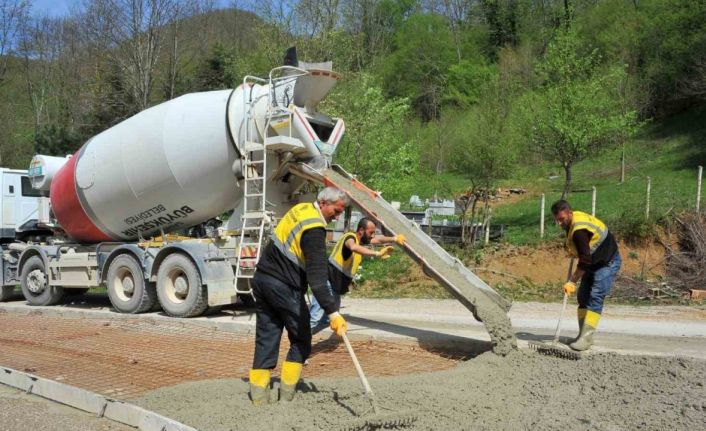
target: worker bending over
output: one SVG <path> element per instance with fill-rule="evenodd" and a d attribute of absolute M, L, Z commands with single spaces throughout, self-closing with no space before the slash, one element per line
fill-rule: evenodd
<path fill-rule="evenodd" d="M 343 212 L 348 204 L 348 196 L 338 188 L 328 187 L 319 192 L 316 202 L 298 204 L 288 211 L 275 228 L 274 236 L 261 255 L 252 283 L 253 292 L 256 300 L 256 334 L 253 367 L 250 371 L 250 397 L 255 406 L 269 403 L 269 389 L 271 370 L 276 367 L 283 327 L 287 329 L 290 347 L 282 368 L 279 398 L 283 401 L 292 401 L 301 374 L 302 365 L 311 352 L 311 331 L 309 325 L 309 312 L 304 296 L 308 286 L 329 318 L 331 328 L 339 337 L 347 331 L 347 323 L 339 313 L 337 301 L 327 287 L 328 271 L 328 262 L 326 254 L 326 226 Z"/>
<path fill-rule="evenodd" d="M 389 258 L 393 248 L 389 246 L 384 247 L 379 251 L 370 250 L 364 245 L 378 245 L 398 243 L 401 247 L 405 242 L 405 236 L 397 235 L 393 237 L 383 236 L 375 236 L 377 226 L 369 218 L 362 218 L 359 222 L 355 232 L 347 232 L 338 241 L 329 257 L 329 282 L 327 286 L 335 298 L 339 307 L 341 296 L 349 291 L 349 287 L 358 269 L 363 256 L 377 257 L 383 259 Z M 311 297 L 310 316 L 310 325 L 312 330 L 322 324 L 328 323 L 328 319 L 315 297 Z"/>
<path fill-rule="evenodd" d="M 578 257 L 578 264 L 576 269 L 564 286 L 565 293 L 571 295 L 576 291 L 576 283 L 580 280 L 577 297 L 578 305 L 578 313 L 579 335 L 570 345 L 573 350 L 582 351 L 589 349 L 593 344 L 593 337 L 599 322 L 603 308 L 605 298 L 610 292 L 621 265 L 621 257 L 614 237 L 603 222 L 590 214 L 578 211 L 572 211 L 569 203 L 564 200 L 559 200 L 553 204 L 551 209 L 555 220 L 566 232 L 566 241 L 565 245 L 571 257 Z"/>

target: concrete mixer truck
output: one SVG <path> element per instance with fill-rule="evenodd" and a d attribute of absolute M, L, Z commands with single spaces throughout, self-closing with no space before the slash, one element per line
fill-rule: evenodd
<path fill-rule="evenodd" d="M 347 192 L 354 204 L 389 234 L 402 233 L 408 238 L 403 250 L 487 326 L 495 346 L 514 345 L 514 336 L 506 313 L 510 304 L 382 198 L 339 167 L 331 165 L 331 158 L 346 131 L 344 121 L 317 111 L 318 106 L 340 78 L 329 63 L 300 63 L 293 48 L 285 55 L 285 65 L 273 69 L 265 79 L 247 75 L 236 89 L 188 94 L 149 108 L 89 139 L 73 156 L 64 158 L 36 155 L 26 175 L 36 195 L 37 215 L 10 243 L 6 237 L 0 243 L 3 252 L 2 271 L 3 298 L 18 283 L 30 305 L 50 305 L 58 302 L 65 293 L 105 285 L 113 308 L 122 313 L 140 313 L 160 307 L 170 316 L 185 317 L 200 315 L 208 308 L 235 302 L 238 296 L 251 294 L 249 285 L 262 248 L 277 220 L 299 201 L 313 200 L 318 185 L 334 185 Z M 199 239 L 175 234 L 218 217 L 226 218 L 225 223 Z"/>
<path fill-rule="evenodd" d="M 266 80 L 248 75 L 237 89 L 187 94 L 141 112 L 88 140 L 73 156 L 65 158 L 36 155 L 32 161 L 27 175 L 34 189 L 41 194 L 34 238 L 3 244 L 3 285 L 7 288 L 19 283 L 29 305 L 49 305 L 58 302 L 67 291 L 105 285 L 113 307 L 122 313 L 140 313 L 160 306 L 168 315 L 184 317 L 199 315 L 210 306 L 233 303 L 238 295 L 250 294 L 249 282 L 271 223 L 314 190 L 307 179 L 291 175 L 286 164 L 303 162 L 315 168 L 326 167 L 345 131 L 345 123 L 317 111 L 318 105 L 340 78 L 329 63 L 298 63 L 294 49 L 287 53 L 290 65 L 273 69 Z M 171 234 L 229 212 L 227 222 L 205 238 L 188 238 Z"/>

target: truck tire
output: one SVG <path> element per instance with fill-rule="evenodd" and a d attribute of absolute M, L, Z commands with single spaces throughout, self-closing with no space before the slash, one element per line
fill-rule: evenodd
<path fill-rule="evenodd" d="M 174 317 L 191 317 L 200 315 L 208 308 L 208 303 L 206 286 L 202 284 L 200 273 L 189 257 L 179 253 L 175 253 L 166 257 L 159 267 L 157 274 L 157 292 L 160 304 L 165 313 Z"/>
<path fill-rule="evenodd" d="M 8 300 L 12 295 L 14 291 L 15 286 L 0 286 L 0 302 L 3 301 Z"/>
<path fill-rule="evenodd" d="M 147 282 L 140 264 L 132 255 L 126 254 L 119 254 L 111 263 L 108 269 L 106 280 L 108 295 L 111 303 L 116 310 L 121 313 L 135 314 L 150 311 L 157 301 L 156 289 L 153 283 Z"/>
<path fill-rule="evenodd" d="M 22 293 L 26 300 L 31 305 L 40 306 L 53 305 L 60 301 L 64 293 L 64 289 L 59 286 L 49 286 L 44 262 L 40 256 L 32 256 L 23 265 L 20 276 Z"/>

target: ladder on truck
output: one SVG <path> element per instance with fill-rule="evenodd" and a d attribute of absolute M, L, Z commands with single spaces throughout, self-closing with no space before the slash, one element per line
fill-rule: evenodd
<path fill-rule="evenodd" d="M 257 100 L 251 100 L 248 96 L 248 92 L 244 90 L 243 95 L 245 131 L 245 141 L 241 147 L 243 158 L 243 212 L 241 218 L 242 223 L 236 264 L 235 283 L 236 294 L 252 294 L 249 280 L 253 278 L 260 255 L 269 218 L 266 212 L 266 174 L 267 160 L 265 143 L 256 141 L 256 126 L 253 115 L 253 111 Z M 252 81 L 260 83 L 267 83 L 267 81 L 256 77 L 246 76 L 242 82 L 245 87 Z M 244 290 L 237 287 L 240 279 L 248 279 L 248 288 Z"/>
<path fill-rule="evenodd" d="M 292 113 L 284 106 L 279 106 L 276 95 L 276 83 L 290 81 L 308 72 L 298 68 L 286 66 L 276 68 L 271 71 L 267 80 L 251 76 L 246 76 L 243 81 L 243 86 L 253 81 L 259 83 L 269 85 L 269 90 L 267 94 L 267 113 L 262 131 L 263 137 L 262 142 L 256 141 L 257 127 L 253 113 L 256 103 L 260 100 L 252 100 L 248 98 L 248 92 L 243 91 L 243 102 L 245 109 L 244 121 L 245 125 L 245 141 L 242 147 L 243 161 L 243 209 L 239 248 L 236 265 L 235 284 L 236 294 L 253 294 L 248 282 L 248 289 L 244 290 L 238 288 L 238 280 L 253 278 L 260 257 L 265 235 L 269 232 L 268 227 L 272 219 L 266 208 L 267 145 L 269 138 L 268 133 L 271 119 L 288 115 L 290 125 Z M 273 78 L 273 74 L 284 71 L 296 73 Z"/>

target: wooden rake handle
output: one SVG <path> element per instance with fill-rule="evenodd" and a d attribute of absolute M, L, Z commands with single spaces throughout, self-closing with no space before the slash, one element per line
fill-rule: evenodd
<path fill-rule="evenodd" d="M 555 332 L 553 342 L 556 343 L 559 341 L 560 335 L 560 329 L 561 325 L 567 305 L 568 299 L 568 294 L 565 292 L 564 294 L 563 303 L 561 311 Z M 567 277 L 567 282 L 571 279 L 573 268 L 574 258 L 571 258 L 569 265 Z"/>
<path fill-rule="evenodd" d="M 344 333 L 342 336 L 343 341 L 355 367 L 357 373 L 365 392 L 365 394 L 369 399 L 372 405 L 375 414 L 379 414 L 379 410 L 377 404 L 373 391 L 367 379 L 354 351 L 346 334 Z"/>

